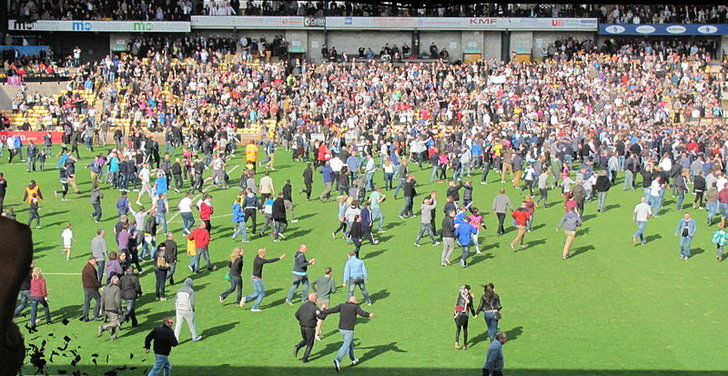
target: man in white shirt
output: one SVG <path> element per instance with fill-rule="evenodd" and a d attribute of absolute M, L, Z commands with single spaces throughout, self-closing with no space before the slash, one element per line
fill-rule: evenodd
<path fill-rule="evenodd" d="M 376 170 L 376 163 L 371 155 L 367 155 L 365 167 L 366 181 L 366 188 L 369 192 L 374 190 L 373 178 Z"/>
<path fill-rule="evenodd" d="M 191 233 L 191 229 L 194 224 L 194 218 L 192 214 L 192 199 L 190 198 L 191 194 L 190 192 L 187 192 L 184 198 L 181 199 L 178 205 L 178 208 L 183 221 L 183 234 L 188 235 Z"/>
<path fill-rule="evenodd" d="M 151 173 L 146 163 L 142 164 L 142 168 L 138 174 L 141 183 L 141 187 L 136 203 L 138 205 L 143 205 L 140 201 L 141 198 L 146 191 L 150 198 L 153 202 L 153 195 L 152 188 L 150 183 Z"/>
<path fill-rule="evenodd" d="M 637 224 L 638 229 L 636 233 L 632 237 L 633 244 L 637 244 L 637 238 L 639 238 L 641 244 L 647 244 L 643 234 L 648 220 L 652 215 L 652 211 L 650 205 L 647 204 L 647 199 L 643 196 L 640 203 L 635 206 L 633 213 L 633 219 Z"/>
<path fill-rule="evenodd" d="M 651 206 L 652 212 L 655 217 L 659 216 L 659 212 L 661 208 L 662 202 L 661 190 L 663 189 L 660 176 L 656 176 L 651 183 L 649 197 L 649 205 Z"/>

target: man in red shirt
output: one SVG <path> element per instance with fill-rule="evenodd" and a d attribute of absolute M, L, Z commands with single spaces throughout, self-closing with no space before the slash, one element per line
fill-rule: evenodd
<path fill-rule="evenodd" d="M 724 183 L 724 187 L 717 187 L 719 188 L 723 188 L 719 191 L 718 195 L 719 207 L 722 213 L 721 223 L 724 227 L 726 224 L 726 220 L 728 217 L 728 183 Z"/>
<path fill-rule="evenodd" d="M 188 266 L 192 272 L 199 273 L 199 260 L 201 256 L 204 257 L 207 264 L 208 271 L 213 271 L 217 269 L 217 267 L 211 264 L 208 247 L 210 240 L 209 233 L 206 228 L 206 225 L 203 221 L 198 227 L 192 231 L 188 237 L 188 240 L 193 240 L 195 243 L 196 254 L 192 258 L 191 262 Z"/>
<path fill-rule="evenodd" d="M 211 224 L 210 220 L 211 216 L 214 212 L 214 209 L 212 203 L 212 195 L 206 194 L 203 199 L 199 206 L 200 213 L 200 219 L 205 223 L 205 227 L 208 233 L 211 233 L 212 227 L 211 229 Z"/>
<path fill-rule="evenodd" d="M 525 238 L 526 227 L 531 216 L 531 214 L 528 209 L 526 201 L 524 201 L 518 209 L 514 210 L 511 214 L 515 221 L 518 231 L 516 238 L 510 243 L 511 247 L 514 252 L 516 251 L 515 246 L 516 242 L 520 242 L 520 246 L 521 250 L 525 250 L 525 246 L 524 242 Z"/>

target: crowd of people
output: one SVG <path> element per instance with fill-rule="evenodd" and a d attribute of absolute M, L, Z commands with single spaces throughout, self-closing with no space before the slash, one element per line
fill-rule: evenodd
<path fill-rule="evenodd" d="M 327 315 L 340 314 L 339 329 L 345 341 L 333 362 L 338 371 L 346 354 L 356 364 L 353 347 L 355 316 L 373 317 L 358 305 L 356 286 L 367 305 L 375 303 L 365 287 L 369 274 L 362 256 L 385 228 L 382 205 L 394 205 L 401 194 L 400 222 L 419 216 L 420 232 L 409 234 L 417 247 L 424 236 L 443 250 L 436 262 L 448 269 L 453 262 L 468 269 L 472 248 L 477 254 L 492 214 L 496 236 L 508 236 L 513 253 L 526 251 L 539 211 L 559 206 L 565 214 L 549 229 L 564 230 L 565 242 L 559 258 L 569 260 L 589 201 L 597 200 L 597 213 L 608 211 L 608 192 L 617 187 L 631 191 L 641 187 L 633 214 L 638 229 L 632 238 L 636 245 L 646 243 L 647 223 L 671 209 L 663 206 L 666 195 L 674 194 L 679 212 L 692 192 L 694 208 L 706 207 L 705 223 L 712 227 L 718 214 L 722 219 L 711 239 L 716 246 L 716 259 L 723 261 L 728 212 L 727 141 L 720 101 L 720 79 L 707 68 L 711 58 L 706 53 L 680 54 L 678 50 L 631 45 L 612 52 L 588 50 L 586 42 L 563 41 L 571 50 L 556 52 L 567 56 L 532 64 L 491 60 L 456 66 L 441 62 L 396 66 L 376 62 L 314 65 L 304 61 L 251 64 L 238 46 L 229 60 L 234 40 L 145 41 L 138 48 L 147 56 L 110 57 L 84 65 L 69 86 L 96 93 L 103 106 L 99 114 L 72 91 L 51 104 L 26 93 L 23 100 L 51 107 L 55 122 L 64 128 L 63 147 L 54 162 L 59 175 L 58 199 L 80 202 L 77 184 L 83 166 L 91 183 L 89 214 L 98 224 L 113 217 L 113 228 L 99 224 L 82 274 L 83 321 L 99 320 L 98 333 L 118 338 L 120 325 L 137 325 L 138 273 L 153 270 L 155 299 L 163 302 L 178 273 L 180 240 L 190 255 L 189 274 L 217 273 L 210 250 L 223 228 L 235 228 L 234 239 L 243 243 L 254 236 L 279 241 L 296 241 L 287 227 L 296 224 L 294 186 L 339 220 L 331 236 L 342 239 L 352 251 L 340 270 L 327 269 L 315 284 L 316 295 L 309 295 L 308 248 L 302 244 L 294 256 L 288 303 L 292 304 L 299 286 L 303 287 L 298 315 L 302 339 L 295 352 L 305 347 L 304 363 Z M 489 283 L 476 309 L 469 285 L 460 287 L 455 310 L 456 345 L 467 346 L 467 316 L 483 314 L 491 343 L 485 369 L 492 373 L 502 369 L 501 346 L 508 338 L 497 330 L 502 302 Z M 151 374 L 169 367 L 169 348 L 177 344 L 185 321 L 195 342 L 201 338 L 196 329 L 193 280 L 185 278 L 175 297 L 175 317 L 147 336 L 146 349 L 155 341 L 156 362 Z M 266 248 L 258 249 L 252 263 L 251 294 L 242 296 L 242 248 L 231 251 L 227 270 L 231 288 L 219 294 L 221 305 L 235 291 L 235 305 L 259 312 L 266 292 L 262 274 L 265 265 L 281 261 L 286 255 L 268 259 Z M 42 270 L 34 267 L 26 282 L 16 316 L 31 304 L 31 328 L 36 326 L 38 304 L 46 309 L 45 322 L 52 322 Z M 5 145 L 10 158 L 27 162 L 29 172 L 52 155 L 50 135 L 41 146 L 10 137 Z M 688 213 L 676 225 L 681 260 L 690 260 L 692 238 L 711 235 Z M 43 201 L 49 189 L 32 181 L 24 188 L 30 223 L 41 226 Z M 278 122 L 274 131 L 262 128 L 263 140 L 240 145 L 235 131 L 266 119 Z M 473 185 L 499 182 L 523 192 L 525 199 L 514 203 L 502 188 L 495 197 L 476 197 Z M 301 177 L 272 174 L 282 149 L 305 168 Z M 421 194 L 414 168 L 447 187 L 445 198 L 432 191 Z M 329 306 L 336 272 L 347 286 L 348 303 Z M 74 251 L 73 221 L 61 233 L 63 257 L 70 258 Z M 234 188 L 240 192 L 232 202 L 214 202 L 215 191 Z M 113 127 L 114 119 L 132 118 L 130 132 Z M 685 126 L 693 118 L 717 119 L 712 125 Z M 213 223 L 213 213 L 230 213 L 233 222 Z M 182 237 L 168 224 L 177 216 L 182 217 Z M 102 201 L 115 200 L 116 213 L 103 213 Z M 0 207 L 10 177 L 0 176 Z M 112 149 L 94 150 L 96 144 L 105 142 L 112 131 Z M 245 165 L 232 165 L 231 157 L 243 153 Z M 150 129 L 164 133 L 164 141 L 149 136 Z M 320 179 L 325 190 L 313 192 L 313 182 Z M 5 217 L 22 220 L 6 209 Z"/>
<path fill-rule="evenodd" d="M 299 16 L 314 17 L 337 16 L 382 17 L 565 17 L 597 18 L 602 23 L 686 24 L 725 23 L 728 19 L 728 8 L 724 5 L 684 5 L 566 4 L 517 4 L 483 3 L 462 4 L 440 7 L 404 7 L 387 4 L 370 4 L 330 1 L 273 1 L 207 0 L 196 2 L 190 0 L 166 1 L 122 1 L 118 2 L 69 0 L 58 3 L 44 1 L 12 0 L 10 4 L 10 13 L 13 18 L 31 21 L 53 19 L 84 20 L 105 20 L 103 19 L 162 21 L 189 20 L 191 15 L 248 16 Z"/>

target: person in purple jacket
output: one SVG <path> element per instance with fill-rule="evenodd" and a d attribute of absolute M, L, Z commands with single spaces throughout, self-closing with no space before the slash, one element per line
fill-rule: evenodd
<path fill-rule="evenodd" d="M 116 205 L 117 210 L 119 215 L 127 215 L 129 210 L 129 201 L 127 196 L 127 192 L 121 192 L 121 197 L 117 200 Z"/>

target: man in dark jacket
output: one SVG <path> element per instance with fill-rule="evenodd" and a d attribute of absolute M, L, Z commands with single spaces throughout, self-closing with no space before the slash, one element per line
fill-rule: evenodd
<path fill-rule="evenodd" d="M 286 217 L 285 201 L 283 197 L 283 193 L 282 192 L 278 194 L 278 198 L 275 199 L 273 203 L 272 209 L 273 229 L 272 233 L 274 242 L 278 242 L 282 239 L 287 238 L 282 234 L 286 229 L 288 225 Z"/>
<path fill-rule="evenodd" d="M 294 348 L 294 357 L 297 357 L 300 349 L 305 346 L 306 347 L 303 358 L 301 359 L 302 363 L 309 363 L 309 356 L 313 347 L 317 322 L 317 318 L 316 313 L 318 309 L 316 305 L 317 299 L 316 293 L 312 293 L 308 295 L 308 300 L 301 306 L 299 308 L 295 314 L 296 319 L 299 321 L 302 339 Z"/>
<path fill-rule="evenodd" d="M 101 306 L 103 311 L 108 319 L 109 323 L 106 325 L 99 326 L 97 333 L 99 337 L 107 330 L 110 330 L 111 334 L 110 340 L 116 340 L 120 324 L 119 317 L 122 309 L 121 302 L 121 292 L 119 286 L 120 282 L 118 276 L 114 275 L 111 279 L 111 282 L 103 290 L 101 301 Z"/>
<path fill-rule="evenodd" d="M 100 190 L 98 186 L 94 185 L 90 194 L 90 201 L 94 210 L 94 211 L 91 215 L 97 223 L 101 221 L 102 215 L 102 210 L 101 201 L 104 197 L 104 194 Z"/>
<path fill-rule="evenodd" d="M 363 311 L 359 305 L 355 296 L 350 296 L 347 302 L 331 308 L 319 311 L 323 320 L 328 314 L 339 313 L 339 331 L 343 337 L 343 343 L 334 360 L 334 364 L 337 371 L 340 371 L 340 363 L 344 356 L 348 353 L 353 365 L 355 365 L 360 361 L 354 355 L 353 341 L 354 337 L 354 330 L 357 316 L 371 318 L 375 317 L 374 313 Z"/>
<path fill-rule="evenodd" d="M 93 314 L 94 314 L 93 319 L 102 320 L 99 316 L 100 308 L 100 295 L 98 290 L 101 286 L 97 274 L 95 267 L 97 260 L 92 254 L 84 267 L 82 273 L 82 279 L 84 295 L 83 312 L 81 319 L 81 321 L 92 321 L 88 318 L 88 314 L 90 306 L 90 302 L 92 299 L 96 301 Z"/>
<path fill-rule="evenodd" d="M 400 219 L 404 219 L 406 217 L 410 217 L 414 216 L 413 209 L 413 199 L 416 195 L 415 186 L 416 182 L 413 175 L 409 175 L 403 186 L 404 206 L 399 215 Z"/>
<path fill-rule="evenodd" d="M 166 239 L 164 243 L 165 247 L 165 254 L 164 256 L 165 260 L 169 265 L 169 269 L 167 273 L 167 278 L 169 281 L 170 285 L 174 285 L 174 279 L 173 279 L 176 268 L 177 259 L 178 253 L 178 246 L 176 242 L 172 233 L 166 233 Z"/>
<path fill-rule="evenodd" d="M 144 348 L 147 353 L 150 351 L 151 342 L 154 341 L 154 346 L 155 362 L 148 375 L 157 375 L 163 368 L 165 376 L 171 374 L 171 364 L 169 360 L 169 356 L 172 347 L 177 346 L 178 342 L 171 328 L 173 324 L 173 318 L 164 318 L 162 326 L 155 328 L 146 336 Z"/>
<path fill-rule="evenodd" d="M 298 250 L 294 256 L 293 278 L 293 282 L 286 299 L 286 303 L 293 306 L 292 300 L 295 292 L 300 284 L 303 284 L 302 299 L 305 302 L 307 298 L 309 286 L 309 279 L 307 273 L 308 266 L 316 263 L 316 259 L 306 260 L 306 254 L 308 249 L 305 244 L 301 244 Z"/>
<path fill-rule="evenodd" d="M 586 191 L 583 185 L 584 184 L 583 180 L 578 180 L 576 185 L 572 189 L 572 195 L 574 200 L 576 201 L 578 214 L 583 216 L 584 212 L 584 208 L 586 197 Z"/>
<path fill-rule="evenodd" d="M 307 187 L 299 192 L 304 193 L 306 193 L 306 199 L 310 201 L 312 191 L 313 177 L 313 173 L 310 162 L 308 163 L 303 173 L 304 186 Z"/>
<path fill-rule="evenodd" d="M 449 266 L 450 264 L 449 259 L 454 250 L 454 242 L 455 232 L 454 219 L 456 212 L 454 211 L 449 211 L 443 220 L 442 225 L 442 236 L 443 250 L 441 256 L 441 266 Z"/>
<path fill-rule="evenodd" d="M 605 171 L 601 171 L 598 175 L 594 187 L 597 192 L 598 202 L 598 212 L 603 212 L 605 209 L 605 204 L 607 193 L 610 188 L 612 184 L 607 175 Z"/>
<path fill-rule="evenodd" d="M 135 312 L 136 299 L 142 296 L 142 291 L 138 276 L 134 273 L 134 269 L 130 265 L 120 279 L 121 299 L 124 301 L 126 308 L 120 320 L 121 324 L 130 318 L 133 327 L 137 327 L 138 323 Z"/>

